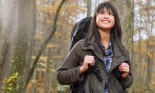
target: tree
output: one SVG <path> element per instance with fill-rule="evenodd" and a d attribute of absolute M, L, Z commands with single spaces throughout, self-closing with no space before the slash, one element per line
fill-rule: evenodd
<path fill-rule="evenodd" d="M 11 55 L 13 51 L 13 48 L 12 50 L 15 35 L 17 27 L 17 14 L 18 14 L 16 5 L 11 2 L 14 2 L 14 0 L 8 0 L 10 1 L 6 1 L 2 3 L 2 2 L 1 0 L 0 13 L 0 91 L 2 91 L 1 88 L 5 86 L 5 85 L 6 84 L 1 82 L 5 80 L 3 79 L 6 78 L 9 74 L 9 70 L 8 70 L 11 59 Z"/>
<path fill-rule="evenodd" d="M 92 5 L 91 1 L 92 0 L 87 0 L 87 16 L 91 16 L 91 3 Z"/>
<path fill-rule="evenodd" d="M 60 3 L 60 4 L 57 9 L 54 19 L 53 29 L 52 30 L 49 36 L 48 37 L 41 46 L 41 47 L 34 61 L 31 69 L 28 75 L 28 79 L 27 79 L 25 84 L 24 85 L 26 88 L 31 78 L 35 68 L 39 60 L 39 59 L 47 45 L 50 40 L 53 36 L 56 30 L 58 17 L 59 12 L 62 6 L 65 1 L 66 0 L 62 0 Z"/>
<path fill-rule="evenodd" d="M 10 71 L 10 77 L 8 78 L 9 82 L 8 82 L 6 90 L 9 92 L 14 93 L 24 93 L 23 88 L 23 83 L 25 79 L 26 75 L 27 72 L 30 67 L 31 55 L 32 43 L 36 25 L 35 16 L 36 12 L 35 7 L 35 0 L 19 0 L 16 2 L 18 6 L 17 12 L 18 10 L 18 16 L 16 16 L 18 20 L 17 23 L 18 26 L 17 31 L 17 36 L 16 40 L 15 45 L 13 56 L 13 62 Z M 16 76 L 15 79 L 10 79 L 14 76 Z M 9 84 L 12 84 L 12 86 L 9 86 Z M 9 89 L 10 87 L 10 91 Z"/>

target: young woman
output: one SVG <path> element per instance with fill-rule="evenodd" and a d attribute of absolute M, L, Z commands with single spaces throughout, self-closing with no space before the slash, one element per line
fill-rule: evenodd
<path fill-rule="evenodd" d="M 118 15 L 116 10 L 112 4 L 106 1 L 106 2 L 99 4 L 92 18 L 91 23 L 87 37 L 85 39 L 81 40 L 74 46 L 65 59 L 63 63 L 59 69 L 58 68 L 57 79 L 60 84 L 64 84 L 68 85 L 72 84 L 76 82 L 85 82 L 84 86 L 83 87 L 83 93 L 127 93 L 126 88 L 128 88 L 132 85 L 133 77 L 132 79 L 131 68 L 128 52 L 125 49 L 121 41 L 122 37 L 122 32 Z M 94 63 L 97 67 L 100 75 L 97 76 L 95 73 L 91 73 L 87 74 L 87 77 L 84 77 L 86 71 L 87 73 L 88 69 L 94 66 Z M 100 76 L 102 80 L 99 80 L 98 76 Z"/>

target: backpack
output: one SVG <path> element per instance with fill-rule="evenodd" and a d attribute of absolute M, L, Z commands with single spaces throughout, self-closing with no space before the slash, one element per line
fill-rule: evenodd
<path fill-rule="evenodd" d="M 85 38 L 85 37 L 87 34 L 89 26 L 91 22 L 92 17 L 88 17 L 84 18 L 78 22 L 74 25 L 72 31 L 71 32 L 71 36 L 70 41 L 71 39 L 70 43 L 70 47 L 69 50 L 71 50 L 74 45 L 80 40 L 84 38 Z"/>
<path fill-rule="evenodd" d="M 84 18 L 76 23 L 73 27 L 72 31 L 71 32 L 71 37 L 70 46 L 69 50 L 73 49 L 72 48 L 79 40 L 84 39 L 87 34 L 91 21 L 92 17 L 88 17 Z M 99 81 L 102 82 L 103 80 L 100 75 L 100 71 L 97 66 L 96 63 L 95 64 L 95 65 L 88 68 L 88 70 L 84 73 L 83 80 L 82 82 L 77 82 L 70 85 L 71 92 L 74 93 L 84 93 L 84 86 L 86 82 L 87 76 L 88 75 L 92 73 L 94 73 Z M 96 62 L 96 58 L 94 54 L 93 54 L 95 58 L 95 60 Z"/>

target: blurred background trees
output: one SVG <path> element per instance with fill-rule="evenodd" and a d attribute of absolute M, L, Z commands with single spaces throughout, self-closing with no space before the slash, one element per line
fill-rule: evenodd
<path fill-rule="evenodd" d="M 65 0 L 61 7 L 57 17 L 56 31 L 54 32 L 55 17 L 58 7 L 63 0 L 0 0 L 0 93 L 64 93 L 69 93 L 69 87 L 60 85 L 56 80 L 56 70 L 61 64 L 68 52 L 70 41 L 70 33 L 73 26 L 76 22 L 83 18 L 87 16 L 92 16 L 95 8 L 99 3 L 108 0 Z M 130 54 L 132 64 L 132 68 L 134 80 L 132 87 L 128 89 L 129 93 L 154 93 L 155 91 L 155 40 L 155 0 L 109 0 L 116 8 L 119 14 L 121 22 L 123 33 L 123 42 Z M 49 40 L 45 49 L 42 49 L 41 55 L 37 61 L 35 61 L 38 54 L 42 46 L 51 34 L 52 33 L 54 34 Z M 31 72 L 32 67 L 36 62 L 35 71 Z M 30 78 L 30 81 L 27 80 Z"/>

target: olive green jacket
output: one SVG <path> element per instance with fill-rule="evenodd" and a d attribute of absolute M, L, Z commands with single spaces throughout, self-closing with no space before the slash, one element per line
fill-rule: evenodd
<path fill-rule="evenodd" d="M 83 64 L 84 58 L 85 56 L 90 54 L 90 50 L 94 52 L 95 56 L 99 59 L 97 64 L 100 70 L 102 78 L 103 78 L 103 82 L 99 82 L 94 73 L 91 74 L 87 76 L 86 84 L 85 85 L 84 89 L 85 93 L 104 93 L 104 89 L 106 77 L 106 73 L 104 61 L 104 56 L 99 45 L 95 40 L 93 37 L 89 42 L 87 42 L 88 44 L 89 45 L 85 46 L 85 40 L 81 40 L 78 42 L 76 44 L 69 53 L 62 64 L 58 70 L 57 75 L 57 79 L 59 83 L 65 85 L 69 85 L 71 84 L 82 80 L 82 75 L 78 74 L 80 73 L 79 70 L 80 66 Z M 116 43 L 114 41 L 113 44 L 113 59 L 110 70 L 109 82 L 108 85 L 109 93 L 127 93 L 126 88 L 129 88 L 132 84 L 133 80 L 131 72 L 131 67 L 129 59 L 129 56 L 124 56 L 119 49 Z M 126 62 L 129 64 L 130 68 L 130 72 L 126 79 L 121 82 L 119 82 L 112 72 L 115 67 L 119 66 L 119 65 L 124 62 Z"/>

